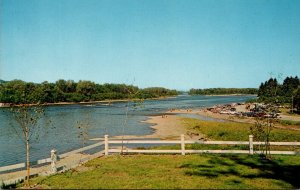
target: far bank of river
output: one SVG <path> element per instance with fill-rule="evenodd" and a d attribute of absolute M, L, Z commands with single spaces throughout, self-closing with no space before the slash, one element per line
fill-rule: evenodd
<path fill-rule="evenodd" d="M 78 138 L 78 134 L 83 131 L 77 127 L 81 124 L 86 126 L 86 132 L 89 139 L 103 137 L 106 133 L 110 136 L 116 136 L 123 135 L 124 128 L 124 135 L 133 135 L 135 136 L 150 135 L 156 131 L 151 127 L 155 123 L 149 123 L 141 122 L 147 120 L 150 116 L 160 115 L 171 109 L 188 109 L 209 107 L 218 104 L 224 104 L 236 102 L 244 102 L 249 99 L 253 98 L 253 96 L 193 96 L 183 95 L 175 97 L 155 100 L 144 100 L 141 104 L 130 101 L 130 102 L 116 101 L 108 103 L 104 102 L 65 105 L 49 106 L 46 107 L 46 116 L 41 120 L 39 124 L 44 127 L 40 132 L 38 141 L 32 144 L 32 160 L 35 160 L 48 157 L 51 149 L 56 148 L 60 154 L 66 152 L 82 147 L 84 145 L 95 143 L 95 141 L 89 141 L 85 139 Z M 25 156 L 24 145 L 20 138 L 12 129 L 12 127 L 18 128 L 17 124 L 9 113 L 10 112 L 0 111 L 0 167 L 25 161 Z M 48 120 L 52 123 L 47 124 Z"/>
<path fill-rule="evenodd" d="M 169 98 L 174 98 L 177 96 L 167 96 L 165 97 L 152 98 L 144 99 L 136 99 L 138 98 L 132 99 L 117 99 L 105 100 L 97 101 L 79 102 L 65 102 L 47 103 L 39 104 L 35 103 L 29 104 L 22 104 L 18 105 L 18 104 L 15 106 L 20 106 L 24 105 L 29 106 L 35 106 L 39 105 L 48 106 L 67 105 L 86 104 L 95 104 L 99 103 L 108 104 L 119 102 L 139 101 L 152 100 L 157 100 Z M 10 107 L 14 104 L 8 103 L 1 103 L 0 101 L 0 108 L 3 107 Z"/>
<path fill-rule="evenodd" d="M 97 103 L 109 104 L 119 102 L 139 101 L 152 100 L 159 100 L 171 98 L 175 98 L 181 96 L 190 96 L 188 95 L 180 95 L 176 96 L 165 96 L 156 98 L 140 99 L 134 98 L 136 99 L 117 99 L 105 100 L 97 101 L 79 102 L 60 102 L 52 103 L 34 104 L 36 103 L 30 104 L 21 104 L 21 105 L 32 106 L 40 105 L 47 106 L 67 105 L 86 104 L 99 104 Z M 193 96 L 206 96 L 211 97 L 209 96 L 216 97 L 222 97 L 241 96 L 250 96 L 253 98 L 257 96 L 258 95 L 248 94 L 220 94 L 216 95 L 190 95 Z M 13 104 L 9 103 L 1 103 L 0 101 L 0 108 L 3 107 L 9 107 Z M 19 106 L 21 106 L 20 105 L 16 105 Z"/>

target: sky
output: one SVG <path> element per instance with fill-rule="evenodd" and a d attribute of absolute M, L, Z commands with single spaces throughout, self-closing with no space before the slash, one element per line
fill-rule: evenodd
<path fill-rule="evenodd" d="M 294 0 L 120 0 L 0 0 L 0 79 L 6 80 L 19 79 L 30 82 L 41 82 L 45 81 L 54 82 L 59 79 L 90 80 L 99 83 L 120 83 L 131 84 L 142 88 L 158 86 L 180 90 L 187 90 L 191 88 L 236 87 L 258 87 L 260 83 L 272 77 L 300 76 L 300 0 Z"/>

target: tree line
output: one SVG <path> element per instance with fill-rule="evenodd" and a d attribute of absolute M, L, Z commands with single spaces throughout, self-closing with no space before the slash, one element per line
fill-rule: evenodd
<path fill-rule="evenodd" d="M 123 84 L 98 84 L 94 82 L 90 81 L 81 80 L 78 82 L 71 80 L 65 80 L 61 79 L 53 83 L 47 82 L 47 81 L 40 83 L 27 82 L 20 80 L 5 81 L 1 80 L 0 87 L 0 102 L 4 103 L 21 104 L 51 103 L 64 102 L 82 102 L 107 100 L 124 99 L 141 99 L 156 98 L 160 97 L 177 95 L 179 93 L 175 90 L 172 90 L 160 87 L 156 87 L 148 88 L 141 89 L 136 86 Z"/>
<path fill-rule="evenodd" d="M 189 92 L 190 95 L 218 95 L 235 94 L 257 94 L 257 92 L 258 92 L 256 88 L 210 88 L 206 89 L 190 89 Z"/>
<path fill-rule="evenodd" d="M 282 104 L 286 103 L 293 104 L 293 107 L 297 109 L 298 110 L 300 110 L 300 81 L 297 75 L 294 77 L 287 77 L 284 79 L 282 84 L 279 83 L 276 78 L 271 78 L 268 80 L 260 84 L 258 91 L 258 95 L 259 99 L 257 99 L 261 102 L 272 103 Z"/>

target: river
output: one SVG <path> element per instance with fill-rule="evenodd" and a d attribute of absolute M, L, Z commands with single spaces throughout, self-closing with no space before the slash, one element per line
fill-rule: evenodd
<path fill-rule="evenodd" d="M 149 116 L 161 114 L 168 110 L 173 108 L 177 109 L 200 108 L 207 107 L 218 104 L 224 104 L 236 102 L 244 102 L 249 99 L 253 98 L 253 96 L 196 96 L 180 95 L 180 96 L 157 100 L 146 100 L 140 103 L 126 102 L 116 102 L 109 105 L 101 103 L 93 104 L 81 104 L 69 105 L 49 106 L 45 108 L 45 116 L 39 122 L 40 127 L 39 135 L 33 138 L 34 141 L 31 147 L 31 160 L 35 160 L 49 157 L 50 150 L 56 148 L 60 154 L 66 152 L 82 147 L 84 142 L 86 145 L 94 143 L 96 141 L 89 141 L 90 138 L 103 137 L 106 133 L 110 136 L 120 135 L 124 132 L 125 135 L 144 135 L 151 134 L 153 131 L 149 124 L 141 122 Z M 21 138 L 14 129 L 18 129 L 18 125 L 12 117 L 10 112 L 3 108 L 0 111 L 0 166 L 4 166 L 19 163 L 25 161 L 25 146 Z M 88 126 L 83 128 L 79 129 L 80 125 Z M 81 131 L 84 135 L 80 136 Z"/>

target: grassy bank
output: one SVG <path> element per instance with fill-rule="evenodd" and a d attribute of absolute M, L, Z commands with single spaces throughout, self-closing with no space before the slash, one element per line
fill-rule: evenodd
<path fill-rule="evenodd" d="M 33 183 L 37 184 L 41 187 L 77 189 L 78 188 L 120 188 L 124 189 L 133 188 L 159 189 L 170 188 L 214 188 L 241 189 L 245 188 L 258 189 L 295 188 L 300 187 L 299 180 L 300 160 L 300 156 L 274 156 L 272 160 L 264 160 L 258 156 L 238 155 L 209 155 L 204 154 L 200 155 L 188 155 L 184 156 L 178 155 L 145 155 L 123 156 L 114 156 L 104 157 L 93 160 L 82 166 L 62 174 L 55 175 L 50 177 L 41 177 L 34 179 Z"/>
<path fill-rule="evenodd" d="M 231 122 L 224 122 L 204 121 L 195 119 L 187 118 L 183 118 L 182 120 L 185 126 L 190 130 L 196 133 L 200 133 L 204 135 L 206 139 L 221 140 L 245 141 L 249 140 L 250 130 L 250 126 L 254 124 Z M 291 141 L 291 142 L 300 140 L 300 131 L 289 130 L 285 129 L 273 128 L 271 134 L 271 141 Z"/>
<path fill-rule="evenodd" d="M 205 121 L 196 119 L 188 118 L 182 118 L 182 122 L 187 128 L 190 133 L 196 134 L 200 134 L 206 140 L 236 141 L 249 141 L 250 130 L 250 126 L 253 126 L 253 124 L 245 123 L 229 122 L 225 122 Z M 295 142 L 300 141 L 300 131 L 291 130 L 274 128 L 271 133 L 270 137 L 271 141 L 288 142 Z M 187 144 L 185 149 L 204 150 L 248 150 L 250 146 L 246 145 L 214 145 L 192 144 Z M 296 151 L 300 151 L 300 146 L 271 146 L 271 150 L 279 150 Z M 164 150 L 180 150 L 182 146 L 178 145 L 164 145 L 160 146 L 152 147 L 153 149 Z M 254 146 L 254 150 L 258 150 L 260 146 Z"/>
<path fill-rule="evenodd" d="M 300 121 L 296 121 L 286 120 L 280 120 L 277 122 L 285 126 L 291 126 L 300 127 Z"/>

